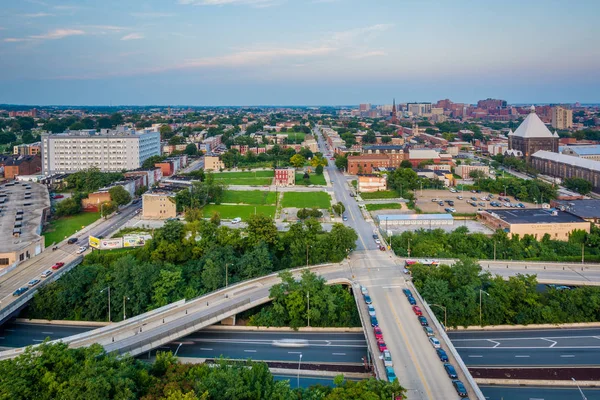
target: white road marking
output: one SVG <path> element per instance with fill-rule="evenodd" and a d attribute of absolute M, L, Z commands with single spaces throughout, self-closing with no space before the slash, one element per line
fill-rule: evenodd
<path fill-rule="evenodd" d="M 552 340 L 545 338 L 540 338 L 543 340 L 547 341 L 552 342 L 552 345 L 550 345 L 550 348 L 554 347 L 557 343 L 557 341 Z"/>
<path fill-rule="evenodd" d="M 210 348 L 200 348 L 201 351 L 211 351 L 214 349 Z"/>
<path fill-rule="evenodd" d="M 256 350 L 244 350 L 244 352 L 255 353 L 258 351 Z"/>
<path fill-rule="evenodd" d="M 290 352 L 287 353 L 289 354 L 302 354 L 302 352 L 294 352 L 290 351 Z"/>
<path fill-rule="evenodd" d="M 573 358 L 576 356 L 572 355 L 560 355 L 560 357 L 565 358 Z"/>
<path fill-rule="evenodd" d="M 53 334 L 53 332 L 42 332 L 42 334 Z"/>
<path fill-rule="evenodd" d="M 528 358 L 531 356 L 527 355 L 515 355 L 515 358 Z"/>
<path fill-rule="evenodd" d="M 474 358 L 481 358 L 484 356 L 480 355 L 470 355 L 467 357 Z"/>
<path fill-rule="evenodd" d="M 488 341 L 495 344 L 493 347 L 494 348 L 498 347 L 501 343 L 490 339 L 488 339 Z"/>
<path fill-rule="evenodd" d="M 5 329 L 5 331 L 10 332 L 15 332 L 15 330 L 11 329 Z"/>
<path fill-rule="evenodd" d="M 392 285 L 390 286 L 380 286 L 384 289 L 399 288 L 404 287 L 400 285 Z"/>
<path fill-rule="evenodd" d="M 343 356 L 347 355 L 345 354 L 347 353 L 332 353 L 332 355 Z"/>
<path fill-rule="evenodd" d="M 37 342 L 42 342 L 45 340 L 39 339 L 32 339 L 32 341 Z"/>

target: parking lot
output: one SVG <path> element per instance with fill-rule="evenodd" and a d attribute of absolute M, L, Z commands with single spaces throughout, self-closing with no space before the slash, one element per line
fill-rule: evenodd
<path fill-rule="evenodd" d="M 502 207 L 492 207 L 490 204 L 491 201 L 498 201 L 498 195 L 493 195 L 494 197 L 489 200 L 484 200 L 481 198 L 487 198 L 491 194 L 487 192 L 475 193 L 469 191 L 453 193 L 448 190 L 417 190 L 415 192 L 417 201 L 416 202 L 417 207 L 426 213 L 438 212 L 445 213 L 445 208 L 451 207 L 455 209 L 455 213 L 474 213 L 480 209 L 491 209 L 496 208 L 503 209 L 510 208 L 503 205 L 505 201 L 501 201 Z M 515 201 L 514 197 L 510 197 L 510 202 L 515 203 L 522 203 L 527 208 L 533 208 L 537 205 L 521 201 Z M 453 201 L 455 205 L 448 205 L 447 200 Z M 468 201 L 475 202 L 475 206 L 468 203 Z M 439 205 L 439 201 L 443 201 L 444 205 Z M 439 200 L 434 203 L 433 199 Z M 476 201 L 471 198 L 476 197 Z"/>

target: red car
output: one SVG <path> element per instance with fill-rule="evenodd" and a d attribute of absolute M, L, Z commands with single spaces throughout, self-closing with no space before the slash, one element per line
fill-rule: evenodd
<path fill-rule="evenodd" d="M 51 269 L 56 270 L 64 266 L 64 262 L 58 262 L 54 264 L 51 268 Z"/>
<path fill-rule="evenodd" d="M 379 247 L 380 252 L 381 251 L 385 251 L 386 250 L 385 246 L 381 245 Z"/>
<path fill-rule="evenodd" d="M 416 314 L 414 315 L 421 316 L 422 314 L 422 312 L 418 306 L 413 306 L 412 308 L 414 313 Z"/>
<path fill-rule="evenodd" d="M 378 339 L 383 339 L 383 335 L 381 329 L 377 326 L 375 326 L 374 329 L 375 338 Z"/>
<path fill-rule="evenodd" d="M 65 197 L 62 195 L 54 195 L 54 199 L 61 199 Z"/>
<path fill-rule="evenodd" d="M 377 344 L 380 352 L 387 350 L 387 347 L 385 343 L 382 339 L 381 339 L 377 341 Z"/>

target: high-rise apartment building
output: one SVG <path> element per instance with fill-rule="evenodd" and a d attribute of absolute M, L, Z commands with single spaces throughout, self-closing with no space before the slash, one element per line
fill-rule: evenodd
<path fill-rule="evenodd" d="M 431 113 L 432 106 L 431 103 L 409 103 L 407 104 L 408 112 L 415 116 L 420 116 L 432 114 Z"/>
<path fill-rule="evenodd" d="M 371 110 L 371 104 L 367 103 L 364 103 L 359 105 L 359 111 L 363 112 L 367 112 Z"/>
<path fill-rule="evenodd" d="M 42 172 L 47 175 L 58 173 L 70 173 L 95 167 L 103 171 L 114 171 L 131 170 L 140 168 L 143 162 L 151 156 L 160 155 L 160 132 L 150 130 L 136 131 L 120 127 L 116 130 L 108 130 L 104 129 L 99 132 L 93 130 L 71 131 L 59 134 L 43 134 L 41 138 L 42 146 Z"/>
<path fill-rule="evenodd" d="M 572 128 L 573 124 L 573 114 L 572 110 L 557 106 L 552 109 L 552 127 L 556 129 L 564 130 Z"/>
<path fill-rule="evenodd" d="M 479 100 L 477 104 L 477 108 L 484 109 L 497 109 L 504 108 L 507 106 L 507 102 L 505 100 L 495 99 L 488 98 L 488 99 L 483 100 Z"/>

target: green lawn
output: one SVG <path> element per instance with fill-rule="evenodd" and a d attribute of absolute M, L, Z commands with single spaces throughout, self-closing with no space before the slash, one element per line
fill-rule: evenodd
<path fill-rule="evenodd" d="M 305 140 L 305 133 L 301 132 L 284 132 L 281 134 L 286 134 L 290 140 L 295 140 L 295 142 L 299 144 L 300 143 Z"/>
<path fill-rule="evenodd" d="M 381 204 L 365 204 L 367 211 L 375 211 L 387 209 L 400 209 L 402 208 L 401 204 L 397 203 L 383 203 Z"/>
<path fill-rule="evenodd" d="M 271 185 L 274 175 L 274 171 L 270 171 L 230 172 L 214 173 L 212 174 L 216 180 L 222 181 L 226 184 L 231 185 Z"/>
<path fill-rule="evenodd" d="M 61 218 L 50 222 L 46 230 L 43 234 L 45 238 L 45 246 L 49 246 L 53 243 L 58 243 L 67 238 L 77 231 L 83 229 L 81 228 L 94 222 L 100 218 L 100 212 L 83 212 L 74 216 Z"/>
<path fill-rule="evenodd" d="M 400 197 L 397 192 L 389 190 L 385 191 L 369 192 L 361 192 L 360 195 L 364 200 L 377 199 L 383 199 L 396 198 Z"/>
<path fill-rule="evenodd" d="M 326 186 L 326 181 L 324 175 L 310 174 L 309 173 L 310 180 L 309 178 L 309 183 L 305 183 L 303 177 L 304 177 L 304 173 L 296 173 L 295 180 L 295 184 L 297 185 L 301 185 L 305 186 L 310 185 L 319 185 Z"/>
<path fill-rule="evenodd" d="M 224 196 L 221 203 L 226 203 L 247 204 L 256 205 L 275 204 L 276 200 L 276 193 L 272 192 L 255 190 L 249 191 L 240 191 L 228 190 L 224 192 Z"/>
<path fill-rule="evenodd" d="M 239 217 L 245 220 L 251 215 L 255 213 L 259 214 L 263 214 L 271 217 L 275 216 L 276 206 L 258 205 L 257 206 L 251 205 L 215 205 L 211 204 L 205 206 L 203 210 L 205 218 L 210 218 L 216 210 L 220 215 L 221 219 L 231 219 Z"/>
<path fill-rule="evenodd" d="M 322 209 L 329 209 L 331 200 L 331 198 L 329 194 L 325 192 L 284 192 L 282 203 L 282 207 L 286 208 L 290 207 L 301 208 L 310 208 L 314 207 Z"/>

